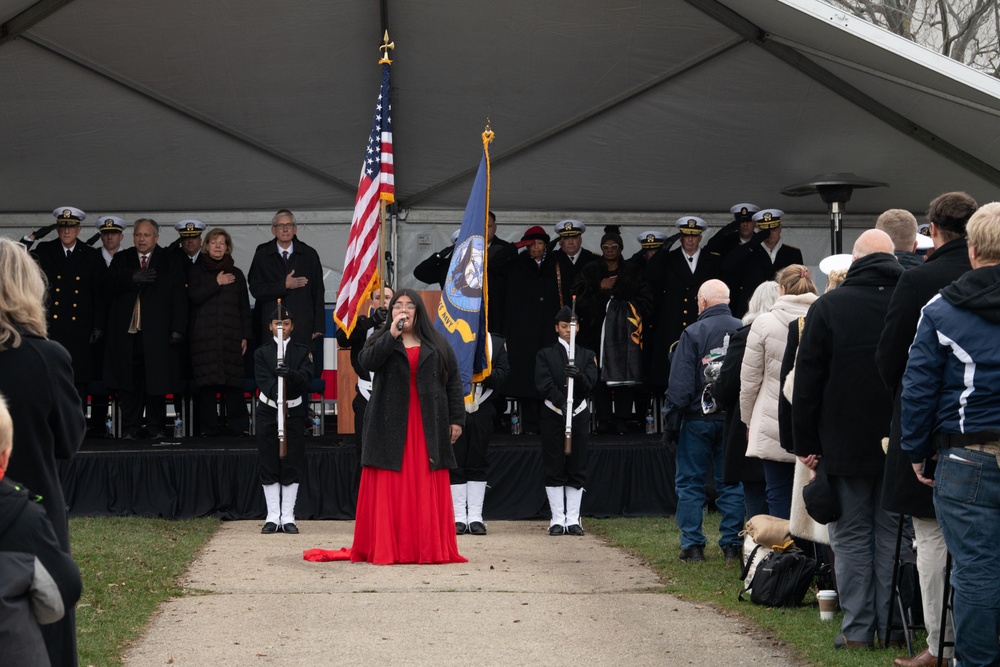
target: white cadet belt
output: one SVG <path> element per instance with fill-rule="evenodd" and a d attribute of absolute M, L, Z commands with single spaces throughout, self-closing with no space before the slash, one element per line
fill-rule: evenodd
<path fill-rule="evenodd" d="M 277 409 L 278 407 L 277 403 L 261 393 L 258 397 L 260 401 L 267 406 Z M 286 407 L 291 408 L 296 407 L 302 403 L 302 397 L 300 397 L 286 401 Z"/>
<path fill-rule="evenodd" d="M 584 409 L 588 407 L 588 402 L 585 400 L 583 400 L 575 407 L 573 412 L 573 416 L 580 414 Z M 546 399 L 544 403 L 549 409 L 561 415 L 563 414 L 563 410 L 555 406 L 550 400 Z"/>
<path fill-rule="evenodd" d="M 358 391 L 366 400 L 370 400 L 373 385 L 372 381 L 362 379 L 358 377 L 357 383 L 357 387 Z"/>

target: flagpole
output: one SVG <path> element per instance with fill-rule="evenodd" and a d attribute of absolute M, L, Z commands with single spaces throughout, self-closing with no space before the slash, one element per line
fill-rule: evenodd
<path fill-rule="evenodd" d="M 379 248 L 378 267 L 379 294 L 381 299 L 385 282 L 387 278 L 385 260 L 386 233 L 387 203 L 386 199 L 380 196 Z M 383 38 L 383 43 L 379 48 L 382 53 L 379 64 L 391 65 L 392 61 L 389 57 L 390 51 L 394 50 L 394 43 L 389 40 L 388 30 L 385 28 Z M 382 7 L 385 8 L 384 2 Z"/>

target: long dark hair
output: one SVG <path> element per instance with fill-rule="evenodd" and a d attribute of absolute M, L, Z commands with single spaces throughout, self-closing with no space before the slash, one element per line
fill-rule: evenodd
<path fill-rule="evenodd" d="M 415 290 L 404 288 L 395 292 L 387 307 L 389 314 L 381 328 L 371 338 L 367 344 L 371 344 L 377 336 L 390 335 L 389 328 L 392 324 L 392 311 L 395 304 L 401 297 L 406 296 L 413 302 L 416 308 L 413 329 L 415 336 L 421 340 L 421 345 L 425 345 L 435 352 L 440 361 L 440 369 L 444 378 L 449 377 L 451 372 L 447 350 L 449 344 L 442 334 L 435 329 L 421 297 Z"/>

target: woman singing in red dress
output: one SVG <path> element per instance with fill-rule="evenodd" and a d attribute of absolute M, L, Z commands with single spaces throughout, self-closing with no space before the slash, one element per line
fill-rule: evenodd
<path fill-rule="evenodd" d="M 364 419 L 361 481 L 350 561 L 380 564 L 413 563 L 450 563 L 467 561 L 458 552 L 448 469 L 456 465 L 452 445 L 462 433 L 465 417 L 461 381 L 454 352 L 442 335 L 435 331 L 417 292 L 405 289 L 396 293 L 389 304 L 390 321 L 371 337 L 358 357 L 361 366 L 374 373 L 372 394 Z"/>

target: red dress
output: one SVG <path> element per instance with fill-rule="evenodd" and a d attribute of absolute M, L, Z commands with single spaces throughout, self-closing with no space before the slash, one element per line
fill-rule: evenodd
<path fill-rule="evenodd" d="M 426 445 L 416 379 L 420 347 L 406 348 L 410 369 L 410 392 L 407 434 L 400 472 L 366 466 L 362 472 L 356 515 L 354 539 L 349 558 L 353 562 L 369 562 L 375 564 L 427 564 L 468 562 L 458 551 L 448 469 L 431 470 Z M 341 550 L 339 559 L 327 552 L 327 557 L 321 560 L 346 559 L 346 550 Z"/>

